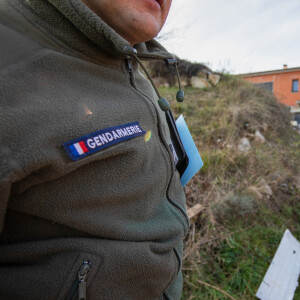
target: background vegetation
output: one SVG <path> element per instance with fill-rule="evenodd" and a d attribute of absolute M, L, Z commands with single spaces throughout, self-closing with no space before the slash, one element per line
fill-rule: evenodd
<path fill-rule="evenodd" d="M 170 101 L 176 116 L 183 114 L 189 127 L 205 165 L 185 188 L 188 207 L 200 203 L 205 209 L 194 222 L 185 241 L 184 264 L 184 284 L 183 299 L 255 299 L 255 294 L 271 262 L 285 230 L 288 228 L 299 241 L 300 239 L 300 136 L 289 125 L 290 117 L 287 108 L 280 105 L 272 95 L 241 80 L 237 76 L 224 75 L 219 86 L 206 89 L 185 88 L 186 100 L 181 104 L 174 101 L 177 88 L 160 88 L 160 92 Z M 250 141 L 251 148 L 246 153 L 238 150 L 239 141 L 245 137 Z M 254 134 L 258 131 L 265 137 L 265 143 Z M 300 299 L 299 287 L 293 299 Z"/>

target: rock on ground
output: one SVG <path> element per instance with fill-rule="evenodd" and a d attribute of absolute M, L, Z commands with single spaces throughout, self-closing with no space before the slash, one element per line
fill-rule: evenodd
<path fill-rule="evenodd" d="M 190 82 L 191 86 L 197 88 L 206 88 L 211 86 L 209 82 L 204 78 L 200 78 L 196 76 L 192 76 L 194 77 L 191 77 Z"/>
<path fill-rule="evenodd" d="M 251 146 L 249 140 L 249 139 L 244 137 L 244 138 L 241 139 L 238 145 L 238 150 L 242 152 L 248 152 L 250 150 Z"/>
<path fill-rule="evenodd" d="M 214 86 L 218 85 L 218 84 L 220 80 L 220 75 L 210 73 L 208 77 L 209 80 Z"/>
<path fill-rule="evenodd" d="M 255 136 L 255 140 L 259 142 L 264 143 L 265 142 L 265 138 L 258 129 L 257 131 L 256 129 Z"/>

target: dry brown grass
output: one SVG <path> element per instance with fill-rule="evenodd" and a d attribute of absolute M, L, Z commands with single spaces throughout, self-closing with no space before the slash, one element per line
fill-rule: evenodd
<path fill-rule="evenodd" d="M 195 242 L 211 240 L 226 233 L 226 225 L 237 220 L 248 225 L 256 220 L 256 216 L 263 203 L 270 209 L 275 209 L 275 206 L 286 198 L 283 193 L 289 194 L 289 190 L 282 192 L 282 186 L 293 188 L 296 175 L 297 166 L 289 149 L 296 141 L 296 135 L 289 126 L 290 116 L 287 108 L 277 102 L 273 95 L 266 91 L 256 88 L 236 77 L 230 76 L 224 76 L 219 86 L 208 90 L 192 89 L 187 89 L 185 102 L 181 104 L 172 102 L 176 115 L 184 114 L 190 129 L 204 162 L 204 167 L 188 184 L 185 188 L 188 208 L 198 203 L 205 207 L 205 212 L 198 218 L 187 239 L 186 257 L 196 249 Z M 246 137 L 250 140 L 251 148 L 247 153 L 238 151 L 237 144 L 242 137 Z M 266 137 L 266 143 L 261 143 L 256 140 L 254 134 L 257 129 Z M 170 99 L 174 98 L 175 89 L 162 89 L 163 93 Z"/>

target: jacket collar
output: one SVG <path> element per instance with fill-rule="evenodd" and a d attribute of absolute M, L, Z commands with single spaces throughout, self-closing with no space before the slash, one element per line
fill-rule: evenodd
<path fill-rule="evenodd" d="M 44 28 L 47 32 L 66 43 L 72 49 L 82 52 L 90 52 L 84 54 L 91 54 L 91 48 L 93 53 L 99 48 L 108 55 L 117 58 L 124 58 L 127 56 L 124 52 L 124 47 L 129 46 L 129 43 L 110 27 L 98 16 L 79 0 L 9 0 L 14 3 L 18 2 L 18 6 L 21 6 L 35 15 L 38 25 Z M 147 42 L 135 45 L 139 57 L 147 59 L 164 59 L 174 57 L 154 39 Z"/>

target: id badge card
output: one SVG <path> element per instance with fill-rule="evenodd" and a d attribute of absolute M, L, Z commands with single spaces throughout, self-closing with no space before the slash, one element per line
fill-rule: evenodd
<path fill-rule="evenodd" d="M 188 165 L 189 159 L 182 142 L 178 131 L 174 117 L 171 110 L 170 110 L 166 112 L 166 117 L 170 132 L 171 144 L 169 145 L 172 152 L 173 153 L 174 163 L 181 177 L 186 169 Z"/>
<path fill-rule="evenodd" d="M 196 174 L 203 165 L 203 163 L 189 130 L 185 121 L 182 115 L 175 121 L 173 114 L 172 114 L 171 110 L 166 112 L 166 117 L 168 125 L 170 130 L 170 134 L 172 143 L 170 146 L 173 153 L 174 161 L 176 168 L 180 174 L 181 180 L 182 185 L 185 186 L 190 179 Z"/>
<path fill-rule="evenodd" d="M 182 115 L 180 115 L 180 116 L 176 121 L 176 126 L 181 140 L 186 153 L 188 157 L 188 164 L 185 170 L 181 176 L 181 182 L 184 187 L 194 175 L 200 170 L 203 165 L 203 162 L 195 144 L 192 137 L 187 125 Z"/>

